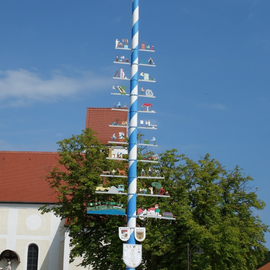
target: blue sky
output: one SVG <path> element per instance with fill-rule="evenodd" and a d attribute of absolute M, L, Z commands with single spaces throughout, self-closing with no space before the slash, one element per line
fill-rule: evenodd
<path fill-rule="evenodd" d="M 208 153 L 229 169 L 238 165 L 254 178 L 253 186 L 258 188 L 258 197 L 267 203 L 265 210 L 259 213 L 264 223 L 270 224 L 269 169 L 270 160 L 269 149 L 270 75 L 270 2 L 266 0 L 210 0 L 202 1 L 188 0 L 182 1 L 140 0 L 140 41 L 155 46 L 155 53 L 150 55 L 158 67 L 146 69 L 158 83 L 144 86 L 153 90 L 157 98 L 151 102 L 157 112 L 149 118 L 153 123 L 158 125 L 158 130 L 145 136 L 156 136 L 159 152 L 174 148 L 196 160 Z M 131 0 L 63 1 L 10 0 L 0 1 L 0 150 L 23 151 L 54 151 L 58 148 L 56 142 L 75 134 L 79 134 L 85 125 L 87 107 L 110 107 L 119 100 L 110 94 L 112 85 L 119 83 L 112 79 L 115 72 L 121 66 L 112 64 L 118 52 L 114 49 L 115 39 L 131 38 Z M 141 52 L 139 60 L 148 60 L 149 54 Z M 122 97 L 120 102 L 129 104 L 128 98 Z M 270 235 L 267 235 L 267 247 L 270 248 Z"/>

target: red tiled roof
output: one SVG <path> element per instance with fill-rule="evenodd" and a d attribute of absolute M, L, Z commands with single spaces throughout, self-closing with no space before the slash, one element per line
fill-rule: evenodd
<path fill-rule="evenodd" d="M 270 270 L 270 262 L 266 264 L 258 269 L 256 270 Z"/>
<path fill-rule="evenodd" d="M 59 156 L 57 152 L 18 152 L 0 151 L 0 202 L 18 202 L 41 203 L 54 203 L 57 201 L 55 192 L 49 186 L 45 179 L 48 172 L 50 170 L 57 165 Z"/>
<path fill-rule="evenodd" d="M 57 202 L 57 196 L 53 189 L 50 188 L 46 180 L 46 177 L 49 171 L 58 164 L 59 156 L 57 152 L 22 152 L 0 151 L 0 202 L 13 202 L 36 203 L 53 203 Z M 107 144 L 111 139 L 112 135 L 115 133 L 118 138 L 119 132 L 124 132 L 126 136 L 126 128 L 121 128 L 109 127 L 109 125 L 118 119 L 120 123 L 127 120 L 127 111 L 115 111 L 110 108 L 87 108 L 86 128 L 91 127 L 90 128 L 99 133 L 97 136 L 101 143 Z"/>
<path fill-rule="evenodd" d="M 86 124 L 85 128 L 90 128 L 98 133 L 97 137 L 101 143 L 106 144 L 108 144 L 108 141 L 112 141 L 112 136 L 114 132 L 118 139 L 118 136 L 119 132 L 124 132 L 126 136 L 127 128 L 122 128 L 108 127 L 111 123 L 115 122 L 116 119 L 120 119 L 119 120 L 120 125 L 123 122 L 127 121 L 127 117 L 128 115 L 126 110 L 121 111 L 113 110 L 110 108 L 87 108 Z"/>

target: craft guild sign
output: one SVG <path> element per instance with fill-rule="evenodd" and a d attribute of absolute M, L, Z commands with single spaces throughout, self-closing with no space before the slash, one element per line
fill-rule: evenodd
<path fill-rule="evenodd" d="M 123 244 L 123 259 L 126 266 L 131 268 L 135 268 L 141 264 L 142 258 L 142 245 L 132 244 Z"/>
<path fill-rule="evenodd" d="M 136 227 L 135 230 L 135 239 L 138 241 L 144 241 L 146 236 L 146 231 L 144 227 Z"/>
<path fill-rule="evenodd" d="M 128 241 L 130 237 L 130 228 L 128 227 L 119 227 L 119 238 L 123 241 Z"/>

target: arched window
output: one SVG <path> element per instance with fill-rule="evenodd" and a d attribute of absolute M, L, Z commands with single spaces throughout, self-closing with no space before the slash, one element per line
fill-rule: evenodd
<path fill-rule="evenodd" d="M 37 270 L 38 268 L 38 246 L 35 244 L 31 244 L 31 246 L 30 244 L 28 248 L 27 263 L 27 270 Z"/>

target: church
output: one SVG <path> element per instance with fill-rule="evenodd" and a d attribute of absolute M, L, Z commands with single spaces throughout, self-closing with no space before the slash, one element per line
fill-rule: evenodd
<path fill-rule="evenodd" d="M 53 167 L 58 165 L 59 156 L 57 152 L 34 152 L 0 151 L 0 220 L 0 269 L 25 270 L 65 270 L 86 269 L 80 266 L 80 258 L 69 264 L 70 241 L 67 223 L 52 213 L 47 213 L 43 215 L 38 209 L 45 204 L 49 204 L 54 205 L 57 201 L 57 197 L 55 191 L 51 189 L 46 181 L 46 177 L 48 173 Z M 90 128 L 97 132 L 97 137 L 101 143 L 107 144 L 110 141 L 118 140 L 127 135 L 127 120 L 128 114 L 127 109 L 97 108 L 87 108 L 86 121 L 85 128 Z M 122 146 L 110 148 L 110 155 L 117 155 L 126 151 Z"/>

